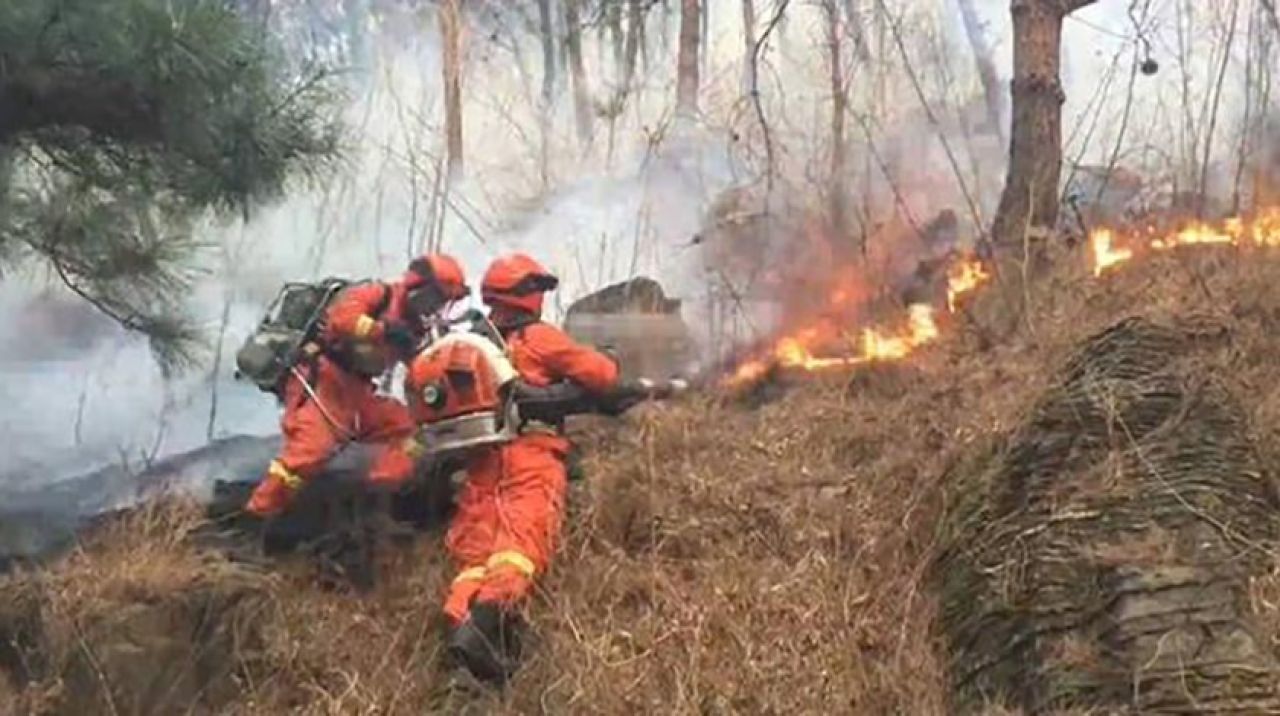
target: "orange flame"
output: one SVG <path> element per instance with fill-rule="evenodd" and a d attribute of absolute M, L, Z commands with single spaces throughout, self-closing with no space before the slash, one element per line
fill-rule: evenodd
<path fill-rule="evenodd" d="M 817 356 L 813 352 L 814 346 L 838 337 L 839 329 L 832 326 L 810 326 L 779 338 L 765 354 L 743 362 L 723 382 L 730 387 L 751 383 L 762 378 L 773 366 L 807 371 L 856 366 L 879 361 L 895 361 L 905 358 L 921 346 L 938 338 L 940 331 L 935 319 L 935 308 L 929 304 L 917 303 L 908 306 L 905 324 L 865 327 L 858 332 L 856 340 L 849 343 L 850 353 L 832 357 Z M 972 257 L 963 257 L 947 270 L 947 310 L 953 313 L 960 298 L 989 280 L 990 275 L 982 264 Z M 850 292 L 843 287 L 830 292 L 828 298 L 832 307 L 841 307 L 850 300 Z"/>
<path fill-rule="evenodd" d="M 926 304 L 912 304 L 908 309 L 908 322 L 906 328 L 895 334 L 885 334 L 881 329 L 871 328 L 864 329 L 861 336 L 861 356 L 865 361 L 878 360 L 897 360 L 905 357 L 918 347 L 937 338 L 939 331 L 933 317 L 933 308 Z"/>
<path fill-rule="evenodd" d="M 1129 249 L 1113 249 L 1114 236 L 1110 230 L 1104 229 L 1093 232 L 1091 239 L 1091 244 L 1093 251 L 1093 271 L 1095 276 L 1100 276 L 1106 269 L 1130 259 L 1134 253 Z"/>
<path fill-rule="evenodd" d="M 949 268 L 948 275 L 947 302 L 948 311 L 955 312 L 958 299 L 963 295 L 975 289 L 991 277 L 979 261 L 971 258 L 965 258 Z"/>
<path fill-rule="evenodd" d="M 1163 236 L 1146 239 L 1137 236 L 1129 237 L 1126 248 L 1115 248 L 1116 236 L 1111 229 L 1096 229 L 1090 236 L 1093 251 L 1092 266 L 1094 275 L 1098 276 L 1111 267 L 1132 259 L 1137 253 L 1147 251 L 1164 251 L 1183 246 L 1206 245 L 1219 245 L 1271 247 L 1280 246 L 1280 207 L 1272 207 L 1251 218 L 1235 217 L 1224 220 L 1220 226 L 1198 221 L 1192 222 Z"/>
<path fill-rule="evenodd" d="M 878 361 L 894 361 L 904 359 L 920 347 L 937 339 L 940 333 L 935 317 L 935 308 L 927 304 L 914 304 L 908 307 L 906 321 L 897 325 L 863 327 L 847 345 L 848 353 L 833 357 L 816 356 L 813 351 L 820 344 L 839 343 L 839 329 L 829 324 L 811 325 L 780 338 L 765 353 L 740 364 L 723 382 L 730 387 L 751 383 L 761 378 L 774 366 L 810 371 L 839 367 L 851 367 Z M 1275 207 L 1248 218 L 1232 218 L 1217 224 L 1194 222 L 1159 236 L 1154 226 L 1122 236 L 1110 228 L 1091 232 L 1089 260 L 1095 277 L 1147 252 L 1168 250 L 1179 246 L 1220 245 L 1280 247 L 1280 207 Z M 962 257 L 948 268 L 946 309 L 950 314 L 956 311 L 959 299 L 987 282 L 991 277 L 986 266 L 972 257 Z M 837 287 L 828 296 L 831 307 L 841 307 L 851 302 L 854 294 L 845 287 Z"/>
<path fill-rule="evenodd" d="M 862 330 L 851 354 L 832 357 L 820 357 L 813 354 L 810 346 L 822 337 L 817 328 L 809 328 L 779 339 L 774 345 L 769 355 L 744 362 L 724 381 L 727 386 L 735 386 L 753 382 L 763 377 L 772 366 L 809 371 L 856 366 L 878 361 L 892 361 L 904 358 L 920 346 L 936 339 L 941 334 L 934 318 L 934 308 L 926 304 L 911 304 L 907 310 L 908 314 L 906 323 L 894 329 L 871 327 Z"/>

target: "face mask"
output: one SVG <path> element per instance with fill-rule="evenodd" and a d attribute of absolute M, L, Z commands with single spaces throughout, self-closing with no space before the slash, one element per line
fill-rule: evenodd
<path fill-rule="evenodd" d="M 440 310 L 448 301 L 438 286 L 433 282 L 429 282 L 410 289 L 406 295 L 406 307 L 408 315 L 414 318 L 426 318 Z"/>

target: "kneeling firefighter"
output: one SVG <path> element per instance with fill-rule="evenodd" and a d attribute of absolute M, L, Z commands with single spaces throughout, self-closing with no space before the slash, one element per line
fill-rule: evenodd
<path fill-rule="evenodd" d="M 263 518 L 283 513 L 305 481 L 317 473 L 340 448 L 351 441 L 376 443 L 379 447 L 367 478 L 376 483 L 393 486 L 410 477 L 422 448 L 414 434 L 414 423 L 405 405 L 390 397 L 377 395 L 375 380 L 398 362 L 408 360 L 423 333 L 426 319 L 469 293 L 460 264 L 450 256 L 435 253 L 413 260 L 400 280 L 388 282 L 339 283 L 313 312 L 316 317 L 297 332 L 298 349 L 289 351 L 272 386 L 269 379 L 259 385 L 278 394 L 284 409 L 281 423 L 284 445 L 247 502 L 246 511 Z"/>
<path fill-rule="evenodd" d="M 540 420 L 520 417 L 510 411 L 511 419 L 493 435 L 470 438 L 460 426 L 455 433 L 436 433 L 442 440 L 475 445 L 463 457 L 466 477 L 445 545 L 458 571 L 449 588 L 443 609 L 449 625 L 448 650 L 450 658 L 481 680 L 500 683 L 511 675 L 519 658 L 518 609 L 534 588 L 534 580 L 547 570 L 558 541 L 564 516 L 567 481 L 565 460 L 571 446 L 563 434 L 563 419 L 549 413 Z M 608 355 L 577 343 L 557 327 L 540 321 L 544 294 L 557 286 L 558 280 L 533 259 L 520 253 L 495 259 L 482 278 L 482 300 L 491 309 L 487 322 L 497 333 L 492 342 L 472 334 L 454 341 L 459 351 L 446 350 L 443 343 L 420 354 L 411 364 L 406 392 L 416 419 L 426 424 L 442 416 L 459 426 L 474 425 L 479 416 L 462 404 L 454 408 L 432 381 L 451 384 L 454 394 L 496 395 L 518 384 L 536 388 L 568 383 L 590 395 L 604 394 L 616 386 L 620 371 Z M 499 368 L 469 371 L 480 362 Z"/>

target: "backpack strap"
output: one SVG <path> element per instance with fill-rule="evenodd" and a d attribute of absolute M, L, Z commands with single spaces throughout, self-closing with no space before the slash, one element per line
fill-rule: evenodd
<path fill-rule="evenodd" d="M 386 311 L 390 304 L 392 296 L 392 290 L 390 286 L 385 283 L 380 283 L 383 290 L 382 297 L 369 315 L 376 320 L 380 318 L 382 314 Z"/>

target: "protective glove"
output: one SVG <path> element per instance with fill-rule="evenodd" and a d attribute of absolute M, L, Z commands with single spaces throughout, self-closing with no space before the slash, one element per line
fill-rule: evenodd
<path fill-rule="evenodd" d="M 407 324 L 397 322 L 387 323 L 384 329 L 384 338 L 388 344 L 402 354 L 408 355 L 413 349 L 415 342 L 414 334 Z"/>

